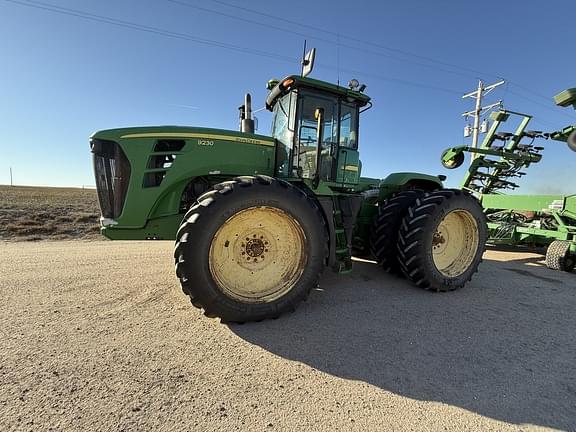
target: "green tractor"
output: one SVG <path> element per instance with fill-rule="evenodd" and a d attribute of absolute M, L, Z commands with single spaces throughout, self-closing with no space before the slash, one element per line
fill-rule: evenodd
<path fill-rule="evenodd" d="M 449 291 L 463 286 L 477 270 L 485 245 L 487 230 L 485 216 L 477 199 L 465 191 L 442 188 L 443 177 L 412 173 L 391 174 L 383 180 L 362 177 L 358 148 L 360 113 L 372 106 L 370 100 L 356 80 L 351 81 L 348 88 L 309 78 L 314 54 L 308 54 L 304 73 L 269 82 L 266 108 L 274 113 L 271 136 L 255 134 L 249 94 L 240 110 L 240 131 L 174 126 L 128 128 L 99 131 L 90 138 L 101 214 L 101 231 L 108 239 L 175 239 L 175 266 L 182 288 L 193 304 L 210 317 L 219 317 L 222 322 L 244 322 L 275 318 L 287 311 L 293 311 L 317 284 L 323 269 L 328 266 L 341 273 L 352 271 L 352 254 L 374 255 L 387 271 L 405 276 L 421 288 L 436 291 Z"/>

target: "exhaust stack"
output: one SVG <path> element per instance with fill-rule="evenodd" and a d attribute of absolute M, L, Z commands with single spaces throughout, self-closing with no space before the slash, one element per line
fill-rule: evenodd
<path fill-rule="evenodd" d="M 251 100 L 251 96 L 248 92 L 245 96 L 245 104 L 239 107 L 240 113 L 240 131 L 244 133 L 254 133 L 255 129 L 254 121 L 252 117 Z"/>

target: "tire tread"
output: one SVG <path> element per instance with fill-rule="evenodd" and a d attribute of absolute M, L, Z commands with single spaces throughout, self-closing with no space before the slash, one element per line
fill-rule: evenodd
<path fill-rule="evenodd" d="M 371 229 L 370 242 L 370 249 L 372 254 L 386 272 L 393 274 L 402 275 L 396 251 L 396 247 L 398 235 L 399 227 L 406 212 L 417 198 L 424 195 L 424 191 L 417 189 L 400 192 L 385 200 L 378 207 L 378 214 L 374 219 Z"/>
<path fill-rule="evenodd" d="M 425 195 L 416 199 L 414 203 L 408 210 L 403 220 L 398 234 L 397 251 L 399 266 L 406 277 L 412 281 L 415 285 L 423 289 L 441 292 L 450 291 L 460 288 L 471 279 L 471 275 L 478 271 L 478 266 L 482 260 L 481 255 L 477 262 L 473 262 L 474 270 L 467 279 L 453 280 L 449 283 L 439 284 L 434 282 L 431 276 L 431 272 L 425 261 L 425 252 L 423 246 L 426 237 L 431 229 L 428 225 L 431 217 L 449 200 L 466 196 L 475 200 L 473 196 L 463 190 L 455 189 L 444 189 L 426 193 Z M 479 239 L 482 253 L 486 250 L 486 224 L 484 215 L 478 202 L 477 210 L 481 216 L 484 227 Z"/>
<path fill-rule="evenodd" d="M 193 306 L 203 310 L 206 316 L 212 318 L 219 317 L 223 323 L 229 322 L 242 323 L 252 321 L 261 321 L 265 319 L 277 319 L 282 313 L 293 311 L 300 302 L 306 300 L 312 288 L 318 285 L 321 271 L 315 273 L 313 283 L 309 284 L 288 303 L 283 303 L 282 308 L 278 308 L 276 304 L 271 303 L 265 312 L 260 314 L 256 317 L 250 317 L 248 313 L 243 316 L 237 313 L 231 313 L 222 307 L 218 297 L 210 294 L 207 290 L 195 282 L 195 277 L 186 266 L 186 249 L 193 238 L 192 232 L 198 223 L 202 221 L 202 215 L 208 212 L 213 205 L 226 198 L 240 188 L 259 187 L 268 187 L 279 194 L 291 193 L 299 199 L 305 201 L 310 211 L 322 224 L 324 239 L 324 257 L 328 256 L 328 242 L 327 225 L 317 204 L 298 188 L 287 182 L 263 175 L 256 176 L 242 176 L 214 185 L 213 190 L 207 192 L 198 198 L 197 204 L 190 208 L 184 217 L 177 234 L 174 252 L 176 274 L 180 282 L 182 290 L 190 299 Z"/>

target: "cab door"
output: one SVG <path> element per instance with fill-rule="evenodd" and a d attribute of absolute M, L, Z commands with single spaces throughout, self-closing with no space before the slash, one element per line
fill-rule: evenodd
<path fill-rule="evenodd" d="M 338 148 L 338 154 L 337 163 L 335 167 L 335 182 L 350 185 L 359 183 L 361 169 L 361 163 L 359 159 L 358 144 L 358 121 L 359 111 L 356 105 L 349 104 L 342 102 L 340 105 L 339 119 Z"/>
<path fill-rule="evenodd" d="M 297 114 L 297 127 L 295 133 L 295 150 L 293 160 L 293 165 L 296 169 L 298 176 L 305 179 L 313 179 L 319 169 L 319 180 L 328 181 L 334 181 L 335 177 L 334 169 L 338 148 L 338 98 L 315 93 L 302 91 L 300 95 Z M 323 133 L 320 144 L 320 164 L 317 168 L 318 136 L 318 122 L 315 117 L 315 113 L 318 108 L 323 109 Z"/>

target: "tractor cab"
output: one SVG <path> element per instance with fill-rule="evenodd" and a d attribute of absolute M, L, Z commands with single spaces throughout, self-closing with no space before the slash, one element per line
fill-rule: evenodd
<path fill-rule="evenodd" d="M 267 84 L 270 92 L 266 102 L 266 108 L 274 113 L 272 132 L 276 145 L 275 176 L 282 178 L 307 180 L 316 188 L 321 180 L 333 187 L 351 187 L 359 183 L 361 164 L 358 151 L 359 121 L 359 110 L 370 103 L 370 98 L 357 90 L 357 83 L 354 79 L 349 89 L 321 81 L 300 76 L 289 76 L 281 81 L 271 81 Z"/>

